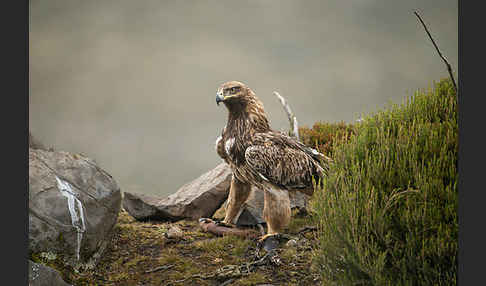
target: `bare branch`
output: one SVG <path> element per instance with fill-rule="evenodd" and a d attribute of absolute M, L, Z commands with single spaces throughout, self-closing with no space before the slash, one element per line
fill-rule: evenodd
<path fill-rule="evenodd" d="M 425 30 L 433 44 L 439 55 L 445 63 L 446 65 L 456 93 L 457 95 L 457 88 L 456 83 L 453 76 L 452 68 L 448 61 L 447 60 L 442 54 L 435 42 L 428 29 L 421 17 L 417 11 L 414 11 L 414 13 L 417 17 L 423 26 Z"/>
<path fill-rule="evenodd" d="M 291 136 L 296 138 L 296 139 L 300 141 L 299 133 L 298 128 L 298 123 L 296 117 L 292 112 L 288 103 L 277 91 L 274 91 L 274 93 L 278 98 L 283 106 L 285 111 L 287 114 L 289 120 L 290 126 L 290 132 Z"/>
<path fill-rule="evenodd" d="M 145 271 L 145 273 L 149 273 L 156 272 L 162 270 L 166 270 L 171 268 L 175 265 L 170 264 L 172 265 L 163 265 L 149 270 Z"/>

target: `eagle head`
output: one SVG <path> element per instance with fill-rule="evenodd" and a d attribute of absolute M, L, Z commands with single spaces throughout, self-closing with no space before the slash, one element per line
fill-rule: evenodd
<path fill-rule="evenodd" d="M 264 132 L 270 129 L 263 106 L 263 103 L 258 99 L 253 91 L 243 83 L 236 81 L 230 81 L 221 85 L 218 90 L 216 96 L 216 102 L 219 106 L 219 102 L 223 102 L 229 111 L 229 121 L 236 120 L 242 120 L 250 123 L 251 124 L 250 128 L 254 131 Z"/>
<path fill-rule="evenodd" d="M 244 108 L 254 93 L 244 84 L 240 82 L 236 81 L 230 81 L 221 85 L 218 90 L 216 96 L 216 102 L 218 106 L 221 101 L 231 110 L 239 107 Z"/>

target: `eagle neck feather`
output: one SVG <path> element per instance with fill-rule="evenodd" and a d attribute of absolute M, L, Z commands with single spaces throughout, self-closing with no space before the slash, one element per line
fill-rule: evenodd
<path fill-rule="evenodd" d="M 244 155 L 245 157 L 245 151 L 248 146 L 252 144 L 252 138 L 255 133 L 263 133 L 271 131 L 271 130 L 262 105 L 257 102 L 251 102 L 243 109 L 230 111 L 228 117 L 228 121 L 224 136 L 225 140 L 234 140 L 229 155 L 232 157 L 235 164 L 239 165 L 245 162 Z"/>

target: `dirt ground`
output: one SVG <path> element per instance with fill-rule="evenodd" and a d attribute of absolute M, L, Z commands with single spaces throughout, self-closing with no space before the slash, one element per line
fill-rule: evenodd
<path fill-rule="evenodd" d="M 265 259 L 266 251 L 258 247 L 256 239 L 241 238 L 236 236 L 226 236 L 218 237 L 212 234 L 203 232 L 196 221 L 181 221 L 173 223 L 163 222 L 138 222 L 122 209 L 120 213 L 111 244 L 94 270 L 77 273 L 72 271 L 63 273 L 65 280 L 76 285 L 317 285 L 321 283 L 319 274 L 314 271 L 311 264 L 313 249 L 317 244 L 316 230 L 309 224 L 310 218 L 295 214 L 277 250 L 273 260 Z"/>

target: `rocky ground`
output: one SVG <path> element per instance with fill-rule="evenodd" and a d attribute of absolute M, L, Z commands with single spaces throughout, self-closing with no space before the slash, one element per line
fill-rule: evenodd
<path fill-rule="evenodd" d="M 260 229 L 256 226 L 262 222 L 263 191 L 254 189 L 243 207 L 243 212 L 232 222 L 242 227 L 250 225 L 253 236 L 245 238 L 228 234 L 228 229 L 224 230 L 225 236 L 219 236 L 205 231 L 199 224 L 198 218 L 205 217 L 220 219 L 224 218 L 224 202 L 228 195 L 232 172 L 226 164 L 221 164 L 182 187 L 170 196 L 162 198 L 124 192 L 123 199 L 120 189 L 112 176 L 98 166 L 95 161 L 83 155 L 49 149 L 36 143 L 34 138 L 29 134 L 29 285 L 35 286 L 94 285 L 311 285 L 320 284 L 320 277 L 311 265 L 314 248 L 317 244 L 316 230 L 305 211 L 309 198 L 302 194 L 289 194 L 293 213 L 291 224 L 281 237 L 279 246 L 269 253 L 256 240 Z M 204 228 L 210 231 L 212 224 L 204 223 Z"/>
<path fill-rule="evenodd" d="M 109 247 L 94 270 L 77 273 L 64 268 L 63 277 L 66 282 L 76 285 L 315 285 L 320 284 L 319 276 L 311 267 L 312 248 L 317 244 L 316 235 L 308 217 L 301 215 L 294 215 L 291 224 L 285 233 L 289 236 L 282 241 L 277 253 L 280 263 L 276 264 L 267 260 L 260 264 L 254 262 L 262 258 L 266 252 L 264 249 L 257 249 L 257 241 L 233 236 L 216 237 L 212 234 L 201 231 L 197 221 L 189 221 L 185 220 L 173 223 L 153 222 L 138 222 L 122 209 L 119 216 L 114 235 Z"/>

